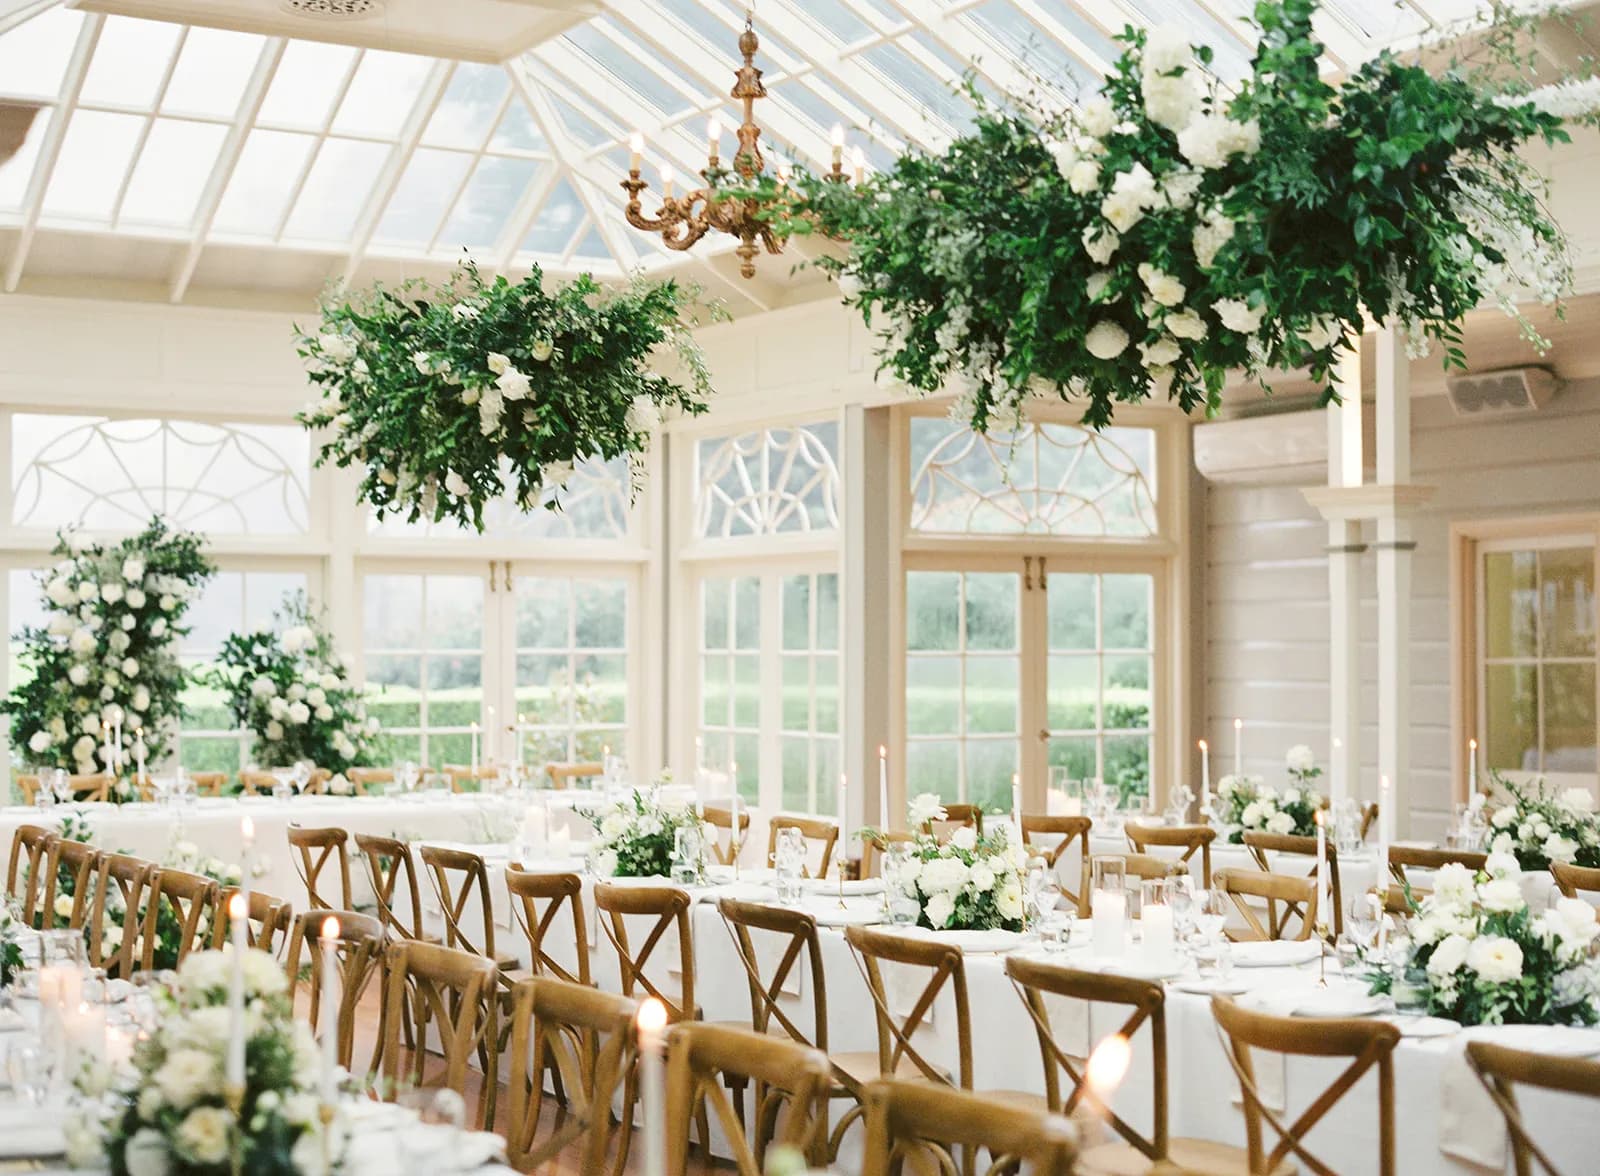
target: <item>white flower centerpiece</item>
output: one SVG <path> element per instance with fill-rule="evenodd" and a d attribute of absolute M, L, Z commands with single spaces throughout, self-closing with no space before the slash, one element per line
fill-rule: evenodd
<path fill-rule="evenodd" d="M 1589 868 L 1600 867 L 1600 821 L 1597 817 L 1595 799 L 1587 788 L 1569 788 L 1553 796 L 1540 781 L 1524 787 L 1491 773 L 1493 784 L 1508 797 L 1508 802 L 1496 808 L 1489 819 L 1489 847 L 1492 852 L 1514 855 L 1523 870 L 1544 872 L 1553 863 L 1573 864 Z"/>
<path fill-rule="evenodd" d="M 595 873 L 601 876 L 630 877 L 667 877 L 671 875 L 680 830 L 695 832 L 697 849 L 696 875 L 704 873 L 704 847 L 710 840 L 694 808 L 688 803 L 665 803 L 660 800 L 656 789 L 638 789 L 596 808 L 577 810 L 598 830 L 591 859 Z"/>
<path fill-rule="evenodd" d="M 280 964 L 266 953 L 251 950 L 244 956 L 246 1045 L 246 1082 L 238 1120 L 228 1106 L 224 1078 L 230 1031 L 228 1000 L 232 962 L 228 952 L 200 952 L 186 959 L 173 992 L 162 995 L 158 1028 L 136 1045 L 130 1066 L 118 1073 L 102 1065 L 88 1066 L 74 1079 L 85 1104 L 74 1113 L 67 1130 L 69 1158 L 75 1167 L 108 1165 L 113 1176 L 226 1176 L 233 1170 L 234 1152 L 239 1149 L 240 1170 L 256 1176 L 315 1176 L 324 1166 L 318 1091 L 321 1056 L 306 1024 L 295 1020 L 286 976 Z"/>
<path fill-rule="evenodd" d="M 1600 964 L 1593 952 L 1600 929 L 1594 908 L 1582 900 L 1561 898 L 1542 913 L 1534 914 L 1522 895 L 1517 858 L 1507 853 L 1492 853 L 1483 872 L 1475 875 L 1461 864 L 1447 864 L 1437 872 L 1433 892 L 1423 898 L 1409 926 L 1411 942 L 1403 969 L 1409 982 L 1422 987 L 1429 1012 L 1465 1024 L 1595 1024 L 1600 1018 Z M 1371 974 L 1374 992 L 1391 992 L 1395 976 L 1381 969 Z"/>
<path fill-rule="evenodd" d="M 980 835 L 970 827 L 959 828 L 943 843 L 930 834 L 918 832 L 910 858 L 896 880 L 903 893 L 917 901 L 919 909 L 918 925 L 935 930 L 1022 930 L 1024 909 L 1022 881 L 1027 852 L 1012 840 L 1008 825 L 1001 825 L 994 831 Z M 935 794 L 925 793 L 914 797 L 907 807 L 910 827 L 917 831 L 947 815 Z"/>

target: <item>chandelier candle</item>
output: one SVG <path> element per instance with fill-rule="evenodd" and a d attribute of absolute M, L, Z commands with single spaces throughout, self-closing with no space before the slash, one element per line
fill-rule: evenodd
<path fill-rule="evenodd" d="M 244 958 L 248 947 L 247 918 L 247 901 L 242 893 L 235 893 L 230 900 L 227 911 L 230 924 L 232 951 L 229 996 L 229 1033 L 225 1075 L 225 1083 L 228 1088 L 242 1091 L 246 1083 L 246 1041 L 244 999 Z"/>

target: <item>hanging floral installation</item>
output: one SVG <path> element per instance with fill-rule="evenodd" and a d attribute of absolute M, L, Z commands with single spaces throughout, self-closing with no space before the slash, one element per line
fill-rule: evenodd
<path fill-rule="evenodd" d="M 298 415 L 302 424 L 325 432 L 317 461 L 364 471 L 358 495 L 380 516 L 454 520 L 482 531 L 484 504 L 506 492 L 525 510 L 560 507 L 560 492 L 580 461 L 629 457 L 637 481 L 652 432 L 665 416 L 704 412 L 711 379 L 693 336 L 695 291 L 676 282 L 636 280 L 618 290 L 604 287 L 587 274 L 565 284 L 546 283 L 539 268 L 517 284 L 500 276 L 487 283 L 469 261 L 440 286 L 423 281 L 332 295 L 324 301 L 319 328 L 298 334 L 298 348 L 323 396 Z M 682 383 L 657 369 L 673 358 L 683 373 Z"/>
<path fill-rule="evenodd" d="M 1396 324 L 1418 353 L 1432 340 L 1443 344 L 1447 363 L 1461 364 L 1460 321 L 1480 303 L 1557 302 L 1572 280 L 1566 240 L 1544 208 L 1545 181 L 1516 151 L 1526 143 L 1562 143 L 1569 120 L 1593 123 L 1600 90 L 1593 79 L 1531 91 L 1517 45 L 1535 18 L 1496 11 L 1496 23 L 1473 43 L 1483 62 L 1459 60 L 1438 75 L 1386 52 L 1332 85 L 1319 72 L 1323 49 L 1311 30 L 1316 0 L 1262 0 L 1253 11 L 1260 37 L 1250 76 L 1230 91 L 1209 71 L 1213 53 L 1170 27 L 1123 32 L 1124 50 L 1097 96 L 1063 111 L 1021 98 L 1000 109 L 971 93 L 979 111 L 973 129 L 936 153 L 912 152 L 866 184 L 848 185 L 813 176 L 758 183 L 779 234 L 824 233 L 849 243 L 848 256 L 820 262 L 838 274 L 845 297 L 879 331 L 882 367 L 917 393 L 958 395 L 957 416 L 979 429 L 1012 428 L 1031 395 L 1058 396 L 1083 406 L 1086 425 L 1105 427 L 1116 403 L 1170 397 L 1187 410 L 1216 411 L 1229 372 L 1261 380 L 1269 371 L 1303 368 L 1328 386 L 1340 354 L 1369 320 Z"/>

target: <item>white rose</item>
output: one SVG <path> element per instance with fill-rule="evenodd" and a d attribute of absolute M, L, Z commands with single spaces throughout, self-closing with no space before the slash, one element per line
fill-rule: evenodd
<path fill-rule="evenodd" d="M 309 720 L 311 712 L 305 703 L 297 701 L 289 705 L 287 711 L 287 716 L 290 722 L 297 724 L 304 724 Z"/>
<path fill-rule="evenodd" d="M 31 751 L 38 755 L 45 752 L 52 746 L 54 741 L 49 731 L 42 729 L 37 731 L 29 738 L 28 745 Z"/>
<path fill-rule="evenodd" d="M 1087 133 L 1098 139 L 1103 138 L 1111 132 L 1116 123 L 1115 111 L 1104 97 L 1095 99 L 1087 104 L 1079 111 L 1078 121 Z"/>
<path fill-rule="evenodd" d="M 1069 189 L 1077 195 L 1088 195 L 1098 190 L 1101 179 L 1101 168 L 1097 161 L 1090 159 L 1079 159 L 1073 165 L 1066 177 Z"/>
<path fill-rule="evenodd" d="M 97 642 L 92 632 L 84 627 L 79 627 L 72 634 L 68 641 L 69 650 L 80 657 L 92 654 L 97 649 Z"/>
<path fill-rule="evenodd" d="M 158 1086 L 167 1102 L 174 1107 L 181 1110 L 190 1106 L 198 1099 L 215 1092 L 219 1079 L 215 1057 L 210 1053 L 195 1049 L 181 1049 L 169 1054 L 165 1062 L 155 1073 L 152 1080 Z"/>
<path fill-rule="evenodd" d="M 1264 812 L 1263 805 L 1258 801 L 1253 801 L 1246 805 L 1241 816 L 1241 824 L 1248 828 L 1253 827 L 1263 820 Z"/>
<path fill-rule="evenodd" d="M 1484 981 L 1490 983 L 1506 983 L 1518 980 L 1522 976 L 1523 952 L 1516 942 L 1508 938 L 1497 936 L 1485 936 L 1473 941 L 1467 954 L 1466 963 Z"/>
<path fill-rule="evenodd" d="M 1084 342 L 1086 349 L 1095 357 L 1104 360 L 1114 359 L 1126 349 L 1129 343 L 1129 338 L 1125 330 L 1115 322 L 1108 320 L 1101 320 L 1093 325 L 1085 335 Z"/>
<path fill-rule="evenodd" d="M 130 657 L 125 659 L 121 664 L 121 672 L 126 676 L 130 678 L 137 676 L 140 670 L 140 663 L 135 659 Z"/>
<path fill-rule="evenodd" d="M 1139 276 L 1153 300 L 1163 307 L 1172 307 L 1181 304 L 1186 294 L 1185 286 L 1173 276 L 1162 271 L 1147 263 L 1141 263 L 1138 267 Z"/>
<path fill-rule="evenodd" d="M 171 612 L 177 607 L 177 598 L 170 594 L 163 594 L 157 603 L 162 611 Z"/>
<path fill-rule="evenodd" d="M 976 843 L 976 830 L 968 825 L 955 830 L 951 838 L 951 843 L 955 848 L 969 852 L 975 849 Z"/>
<path fill-rule="evenodd" d="M 1520 910 L 1525 905 L 1520 886 L 1516 879 L 1507 877 L 1491 879 L 1478 888 L 1479 900 L 1485 910 L 1498 913 L 1508 913 Z"/>
<path fill-rule="evenodd" d="M 266 739 L 273 742 L 281 741 L 284 735 L 284 729 L 281 723 L 276 720 L 271 720 L 265 725 L 264 732 Z"/>
<path fill-rule="evenodd" d="M 954 912 L 954 902 L 948 893 L 940 892 L 932 896 L 925 905 L 925 914 L 930 924 L 936 929 L 944 928 Z"/>
<path fill-rule="evenodd" d="M 74 909 L 74 898 L 69 895 L 58 895 L 54 901 L 53 908 L 57 917 L 65 919 L 70 918 Z"/>
<path fill-rule="evenodd" d="M 337 674 L 330 672 L 325 672 L 320 679 L 320 685 L 325 690 L 334 690 L 340 687 L 340 679 Z"/>
<path fill-rule="evenodd" d="M 326 723 L 332 720 L 334 716 L 333 708 L 326 703 L 315 708 L 315 716 L 318 721 Z"/>
<path fill-rule="evenodd" d="M 125 1162 L 129 1176 L 168 1176 L 172 1167 L 170 1154 L 164 1135 L 156 1128 L 144 1127 L 133 1134 L 126 1147 Z"/>
<path fill-rule="evenodd" d="M 128 606 L 133 609 L 142 609 L 147 602 L 146 594 L 142 589 L 136 587 L 127 589 L 125 600 Z"/>
<path fill-rule="evenodd" d="M 149 708 L 151 700 L 149 689 L 145 685 L 140 685 L 135 688 L 132 700 L 132 705 L 135 710 L 143 712 Z"/>
<path fill-rule="evenodd" d="M 101 586 L 100 597 L 105 603 L 112 604 L 122 601 L 124 594 L 124 589 L 122 584 L 115 582 L 110 582 Z"/>
<path fill-rule="evenodd" d="M 1186 33 L 1176 24 L 1164 23 L 1153 27 L 1148 32 L 1141 60 L 1142 71 L 1146 73 L 1165 74 L 1192 64 L 1192 49 Z"/>
<path fill-rule="evenodd" d="M 1294 820 L 1290 814 L 1279 811 L 1266 820 L 1266 827 L 1268 832 L 1281 835 L 1293 833 L 1295 825 Z"/>
<path fill-rule="evenodd" d="M 197 1163 L 204 1165 L 220 1164 L 230 1153 L 233 1117 L 227 1110 L 219 1107 L 199 1107 L 189 1113 L 177 1129 L 175 1141 L 180 1151 Z"/>
<path fill-rule="evenodd" d="M 136 618 L 131 614 L 124 614 L 120 621 L 120 626 L 123 631 L 127 632 L 131 632 L 136 625 Z"/>
<path fill-rule="evenodd" d="M 531 384 L 529 376 L 512 367 L 508 368 L 498 375 L 495 383 L 501 397 L 507 401 L 519 401 L 531 397 Z"/>
<path fill-rule="evenodd" d="M 246 952 L 243 962 L 243 970 L 247 988 L 253 995 L 261 997 L 272 997 L 288 992 L 287 978 L 282 965 L 267 953 L 253 949 Z"/>
<path fill-rule="evenodd" d="M 157 617 L 149 626 L 149 634 L 154 639 L 160 639 L 166 634 L 167 628 L 167 622 L 165 618 L 161 617 Z"/>
<path fill-rule="evenodd" d="M 305 695 L 305 700 L 311 707 L 320 707 L 327 701 L 326 694 L 319 686 L 312 686 L 307 691 Z"/>
<path fill-rule="evenodd" d="M 1176 313 L 1168 314 L 1163 321 L 1166 331 L 1177 338 L 1192 340 L 1203 340 L 1208 330 L 1202 316 L 1191 309 L 1185 309 Z"/>
<path fill-rule="evenodd" d="M 1096 264 L 1103 265 L 1108 263 L 1120 244 L 1120 234 L 1115 230 L 1099 224 L 1092 224 L 1083 231 L 1082 238 L 1086 253 Z"/>
<path fill-rule="evenodd" d="M 1428 961 L 1427 970 L 1432 977 L 1439 978 L 1449 976 L 1458 971 L 1466 961 L 1473 942 L 1458 934 L 1452 934 L 1445 938 L 1434 950 Z"/>

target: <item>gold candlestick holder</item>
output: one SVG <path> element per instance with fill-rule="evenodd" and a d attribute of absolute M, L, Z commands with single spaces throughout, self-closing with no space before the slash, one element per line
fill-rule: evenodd
<path fill-rule="evenodd" d="M 336 1115 L 336 1106 L 330 1102 L 323 1102 L 319 1109 L 321 1132 L 322 1168 L 324 1176 L 333 1176 L 332 1128 Z"/>
<path fill-rule="evenodd" d="M 1317 984 L 1318 988 L 1327 988 L 1325 968 L 1328 948 L 1327 937 L 1328 928 L 1325 922 L 1319 920 L 1315 926 L 1315 932 L 1319 949 L 1318 961 L 1319 965 L 1319 976 Z"/>
<path fill-rule="evenodd" d="M 243 1171 L 244 1133 L 244 1125 L 242 1117 L 245 1089 L 241 1084 L 227 1083 L 224 1088 L 224 1097 L 225 1103 L 234 1121 L 230 1151 L 230 1166 L 233 1176 L 242 1176 Z"/>

